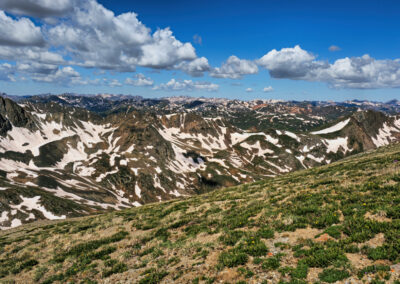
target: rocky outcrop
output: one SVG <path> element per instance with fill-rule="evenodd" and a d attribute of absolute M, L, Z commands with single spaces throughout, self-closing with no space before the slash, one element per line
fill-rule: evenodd
<path fill-rule="evenodd" d="M 24 127 L 29 129 L 32 130 L 36 128 L 34 120 L 31 114 L 25 111 L 23 108 L 13 101 L 7 98 L 0 97 L 0 113 L 3 117 L 4 118 L 8 119 L 10 123 L 14 126 L 19 127 Z"/>

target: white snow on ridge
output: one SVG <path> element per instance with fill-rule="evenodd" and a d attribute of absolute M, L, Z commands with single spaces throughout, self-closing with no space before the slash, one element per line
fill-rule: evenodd
<path fill-rule="evenodd" d="M 23 208 L 23 207 L 27 208 L 27 210 L 31 211 L 34 209 L 40 211 L 41 211 L 45 218 L 52 220 L 65 219 L 66 217 L 65 215 L 59 216 L 54 215 L 54 214 L 46 209 L 43 205 L 39 204 L 39 199 L 40 201 L 41 196 L 36 196 L 31 198 L 27 197 L 24 197 L 20 195 L 21 200 L 23 201 L 18 205 L 10 205 L 11 208 L 20 210 L 21 211 L 25 212 L 25 210 L 21 208 Z"/>
<path fill-rule="evenodd" d="M 266 162 L 280 171 L 278 172 L 285 173 L 286 173 L 290 171 L 291 169 L 290 167 L 286 166 L 284 167 L 286 168 L 279 167 L 279 166 L 275 164 L 270 161 L 268 161 Z"/>
<path fill-rule="evenodd" d="M 386 124 L 388 123 L 384 123 L 382 128 L 380 128 L 376 138 L 372 137 L 371 137 L 374 144 L 378 147 L 384 146 L 390 144 L 390 143 L 393 139 L 392 132 L 399 132 L 399 128 L 395 128 L 400 126 L 400 120 L 398 120 L 394 122 L 396 127 L 390 127 Z"/>
<path fill-rule="evenodd" d="M 266 154 L 271 154 L 275 152 L 269 149 L 263 149 L 261 146 L 260 141 L 256 141 L 256 143 L 254 144 L 249 144 L 246 142 L 242 142 L 240 145 L 245 148 L 253 150 L 256 150 L 257 152 L 256 156 L 261 156 L 261 157 L 265 155 Z"/>
<path fill-rule="evenodd" d="M 61 124 L 53 121 L 51 122 L 45 122 L 40 125 L 42 129 L 32 132 L 28 129 L 23 127 L 17 127 L 13 126 L 11 131 L 8 132 L 6 138 L 0 139 L 0 152 L 11 151 L 20 152 L 24 152 L 27 150 L 31 150 L 34 156 L 38 156 L 40 147 L 50 142 L 59 140 L 68 137 L 76 135 L 80 136 L 80 141 L 87 145 L 88 147 L 92 147 L 93 145 L 102 141 L 101 135 L 114 129 L 109 128 L 105 125 L 97 125 L 90 122 L 80 121 L 83 127 L 83 128 L 77 126 L 73 128 L 71 127 L 65 127 Z"/>
<path fill-rule="evenodd" d="M 135 187 L 135 193 L 140 199 L 141 197 L 141 189 L 136 182 Z"/>
<path fill-rule="evenodd" d="M 285 135 L 286 135 L 294 139 L 299 142 L 300 142 L 300 139 L 296 134 L 289 131 L 285 131 Z"/>
<path fill-rule="evenodd" d="M 301 164 L 306 170 L 307 168 L 308 167 L 304 165 L 304 163 L 305 157 L 301 155 L 299 156 L 295 156 L 295 157 Z"/>
<path fill-rule="evenodd" d="M 115 169 L 109 172 L 103 173 L 102 173 L 96 178 L 96 182 L 100 182 L 107 176 L 111 174 L 114 174 L 118 172 L 118 169 Z"/>
<path fill-rule="evenodd" d="M 314 135 L 321 134 L 325 134 L 332 133 L 338 131 L 342 129 L 349 123 L 350 119 L 349 117 L 349 119 L 342 121 L 338 123 L 337 124 L 325 129 L 319 131 L 311 132 L 311 134 L 316 134 Z"/>
<path fill-rule="evenodd" d="M 166 140 L 176 144 L 178 146 L 192 146 L 192 142 L 196 141 L 200 142 L 202 149 L 205 149 L 212 153 L 212 152 L 221 150 L 225 150 L 227 147 L 224 140 L 224 135 L 219 135 L 218 137 L 214 137 L 208 134 L 206 136 L 200 133 L 194 134 L 186 133 L 181 131 L 180 128 L 170 127 L 172 128 L 164 128 L 162 129 L 158 129 L 158 131 L 162 137 Z M 226 133 L 225 127 L 220 127 L 221 133 Z M 188 139 L 190 141 L 184 141 Z"/>
<path fill-rule="evenodd" d="M 319 163 L 322 163 L 324 159 L 324 157 L 322 157 L 318 158 L 311 154 L 307 154 L 307 158 L 311 159 Z"/>
<path fill-rule="evenodd" d="M 191 157 L 185 157 L 183 153 L 187 152 L 174 144 L 170 143 L 174 151 L 175 155 L 175 160 L 171 161 L 169 168 L 173 171 L 177 173 L 188 172 L 194 172 L 199 168 L 203 167 L 204 162 L 200 159 L 199 163 L 195 163 Z"/>
<path fill-rule="evenodd" d="M 74 148 L 70 145 L 68 145 L 69 147 L 68 151 L 63 157 L 61 161 L 57 163 L 56 167 L 62 169 L 64 169 L 67 164 L 71 162 L 74 162 L 87 159 L 87 154 L 85 153 L 84 146 L 82 142 L 78 142 L 77 145 L 77 149 Z"/>
<path fill-rule="evenodd" d="M 281 147 L 282 146 L 278 144 L 279 140 L 277 138 L 273 138 L 273 137 L 269 135 L 264 133 L 265 132 L 251 133 L 246 132 L 244 133 L 232 133 L 231 135 L 232 145 L 242 142 L 248 138 L 252 136 L 264 136 L 266 140 L 267 141 L 277 146 L 277 147 Z"/>
<path fill-rule="evenodd" d="M 8 216 L 9 212 L 7 211 L 3 211 L 1 214 L 0 219 L 0 223 L 8 220 Z"/>
<path fill-rule="evenodd" d="M 338 151 L 341 147 L 343 148 L 345 153 L 348 151 L 353 151 L 348 148 L 348 137 L 339 137 L 335 139 L 324 139 L 323 142 L 326 145 L 327 149 L 327 153 L 334 152 L 332 153 L 337 153 Z"/>

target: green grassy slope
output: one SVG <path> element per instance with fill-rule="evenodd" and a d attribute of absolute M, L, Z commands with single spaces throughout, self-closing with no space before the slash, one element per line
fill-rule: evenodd
<path fill-rule="evenodd" d="M 400 283 L 400 242 L 400 161 L 400 145 L 394 145 L 369 153 L 360 154 L 327 166 L 297 172 L 257 183 L 222 189 L 208 194 L 135 208 L 122 211 L 59 222 L 36 223 L 0 233 L 0 282 L 33 283 L 169 283 L 174 281 L 178 283 L 330 283 L 352 279 L 354 283 L 364 281 L 376 283 Z"/>

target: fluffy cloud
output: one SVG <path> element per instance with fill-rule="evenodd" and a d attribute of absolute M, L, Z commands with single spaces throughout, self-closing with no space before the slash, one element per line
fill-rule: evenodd
<path fill-rule="evenodd" d="M 180 62 L 187 60 L 194 60 L 196 57 L 195 49 L 193 47 L 190 43 L 182 43 L 175 38 L 169 28 L 165 28 L 167 29 L 158 30 L 153 34 L 152 38 L 149 43 L 144 44 L 141 48 L 141 52 L 142 56 L 139 57 L 138 64 L 141 66 L 156 68 L 168 68 Z"/>
<path fill-rule="evenodd" d="M 318 61 L 314 55 L 300 48 L 300 45 L 293 48 L 284 48 L 279 51 L 274 49 L 258 60 L 258 64 L 269 70 L 270 75 L 274 78 L 284 78 L 297 80 L 316 81 L 325 82 L 330 86 L 336 88 L 359 88 L 363 89 L 400 87 L 400 59 L 390 60 L 377 60 L 367 55 L 360 57 L 345 58 L 336 60 L 333 64 L 323 61 Z"/>
<path fill-rule="evenodd" d="M 190 80 L 176 81 L 175 79 L 171 79 L 170 81 L 164 84 L 160 84 L 152 89 L 156 90 L 181 91 L 185 90 L 188 91 L 198 90 L 213 91 L 217 91 L 219 87 L 219 85 L 213 83 L 207 82 L 198 82 Z"/>
<path fill-rule="evenodd" d="M 204 75 L 204 72 L 209 71 L 211 68 L 208 62 L 207 58 L 203 57 L 199 58 L 197 58 L 191 61 L 186 61 L 179 64 L 174 67 L 175 69 L 179 69 L 194 77 L 200 77 Z"/>
<path fill-rule="evenodd" d="M 177 40 L 169 28 L 156 30 L 152 35 L 151 30 L 139 21 L 135 13 L 124 13 L 117 16 L 112 12 L 93 0 L 85 0 L 80 3 L 68 19 L 62 23 L 49 29 L 48 36 L 51 44 L 65 50 L 73 59 L 77 65 L 120 71 L 134 71 L 137 65 L 147 67 L 168 69 L 181 62 L 196 59 L 195 48 L 189 43 L 183 43 Z"/>
<path fill-rule="evenodd" d="M 252 61 L 248 60 L 240 59 L 235 56 L 230 56 L 227 61 L 222 64 L 221 67 L 211 70 L 210 75 L 217 78 L 223 78 L 240 79 L 244 75 L 250 74 L 254 74 L 258 73 L 258 68 L 256 63 Z"/>
<path fill-rule="evenodd" d="M 44 76 L 42 77 L 56 73 L 59 69 L 57 65 L 49 64 L 44 64 L 36 62 L 32 62 L 28 63 L 18 63 L 16 67 L 16 69 L 20 72 L 27 74 L 32 74 L 35 76 Z"/>
<path fill-rule="evenodd" d="M 135 79 L 130 78 L 126 78 L 125 83 L 126 84 L 136 86 L 151 86 L 155 83 L 154 82 L 151 78 L 147 77 L 144 75 L 140 73 L 135 76 Z"/>
<path fill-rule="evenodd" d="M 0 46 L 0 58 L 5 60 L 26 61 L 39 63 L 56 64 L 64 64 L 65 62 L 61 55 L 56 53 L 50 52 L 45 49 L 36 47 L 15 47 Z"/>
<path fill-rule="evenodd" d="M 0 9 L 5 10 L 8 12 L 13 13 L 19 15 L 26 15 L 35 17 L 44 18 L 55 16 L 61 16 L 71 11 L 76 1 L 74 0 L 2 0 L 0 3 Z"/>
<path fill-rule="evenodd" d="M 116 79 L 113 79 L 109 81 L 108 85 L 111 87 L 121 87 L 122 85 L 123 84 Z"/>
<path fill-rule="evenodd" d="M 62 85 L 79 84 L 83 84 L 83 81 L 79 73 L 70 66 L 60 67 L 57 65 L 51 64 L 47 64 L 36 62 L 27 62 L 23 63 L 19 62 L 18 64 L 12 65 L 8 63 L 4 63 L 0 65 L 0 80 L 5 81 L 12 81 L 25 80 L 29 78 L 34 81 L 38 82 L 53 83 Z"/>
<path fill-rule="evenodd" d="M 80 74 L 71 67 L 69 66 L 65 66 L 67 67 L 60 67 L 51 71 L 51 72 L 47 74 L 45 73 L 30 73 L 30 77 L 35 81 L 49 83 L 54 83 L 62 85 L 77 84 L 81 81 L 81 79 Z"/>
<path fill-rule="evenodd" d="M 23 18 L 15 20 L 8 16 L 2 11 L 0 9 L 0 45 L 11 46 L 42 46 L 46 43 L 43 38 L 42 33 L 40 28 L 35 26 L 32 21 L 26 18 Z"/>
<path fill-rule="evenodd" d="M 332 87 L 339 88 L 359 88 L 363 89 L 382 88 L 400 87 L 400 59 L 392 60 L 377 60 L 367 55 L 361 57 L 357 57 L 338 59 L 326 69 L 316 70 L 318 80 L 328 82 Z"/>
<path fill-rule="evenodd" d="M 3 81 L 15 81 L 14 75 L 15 73 L 15 67 L 10 64 L 6 63 L 2 63 L 4 64 L 0 64 L 0 80 Z"/>
<path fill-rule="evenodd" d="M 309 71 L 318 68 L 323 67 L 323 63 L 315 61 L 315 56 L 304 50 L 299 46 L 297 45 L 293 48 L 283 48 L 279 51 L 273 49 L 257 61 L 259 65 L 268 69 L 272 77 L 277 78 L 304 79 L 308 76 Z"/>
<path fill-rule="evenodd" d="M 255 91 L 251 88 L 248 88 L 247 87 L 246 92 L 252 92 Z"/>
<path fill-rule="evenodd" d="M 263 92 L 272 92 L 274 90 L 272 86 L 268 86 L 263 88 Z"/>
<path fill-rule="evenodd" d="M 206 58 L 198 58 L 192 44 L 179 41 L 169 28 L 159 29 L 153 32 L 137 19 L 137 14 L 130 12 L 117 15 L 104 7 L 95 0 L 5 0 L 0 2 L 0 9 L 18 15 L 26 15 L 43 19 L 46 24 L 37 27 L 30 19 L 22 17 L 16 19 L 9 16 L 0 10 L 0 60 L 11 60 L 19 64 L 32 65 L 36 63 L 62 66 L 77 66 L 122 72 L 134 72 L 137 66 L 169 70 L 181 70 L 193 76 L 202 76 L 210 67 Z M 141 78 L 136 78 L 139 84 L 150 84 Z"/>

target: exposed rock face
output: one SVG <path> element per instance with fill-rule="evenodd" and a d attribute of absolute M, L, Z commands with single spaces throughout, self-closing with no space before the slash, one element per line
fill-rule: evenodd
<path fill-rule="evenodd" d="M 11 100 L 7 98 L 0 97 L 0 114 L 11 122 L 11 124 L 17 127 L 25 127 L 29 129 L 33 129 L 35 128 L 35 124 L 31 115 L 28 113 L 21 107 L 17 104 Z"/>
<path fill-rule="evenodd" d="M 6 135 L 7 131 L 11 130 L 12 128 L 10 121 L 4 117 L 0 113 L 0 136 L 4 136 L 3 137 Z"/>

